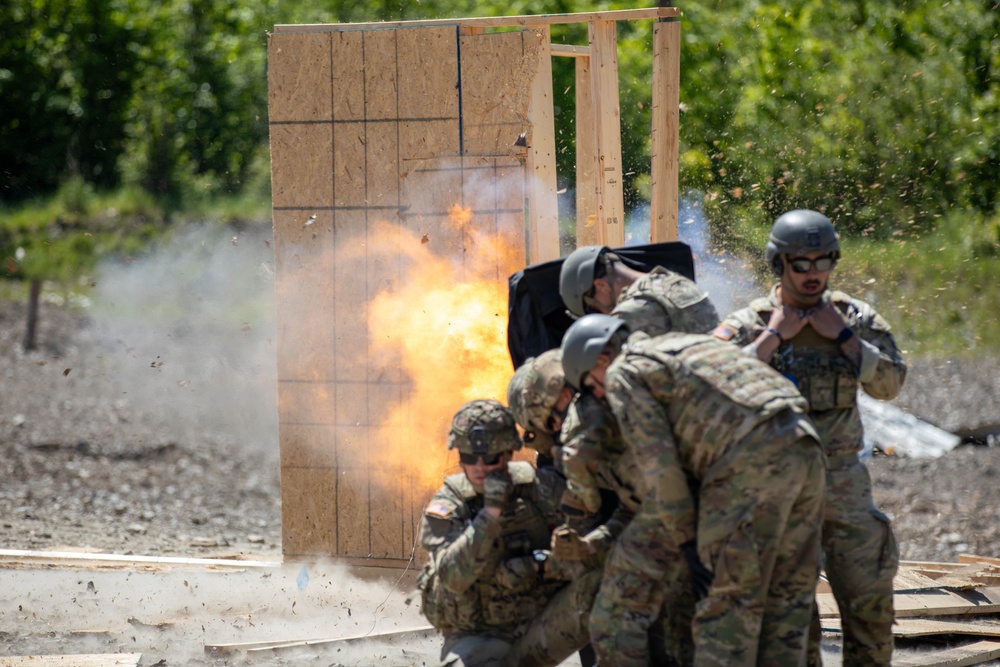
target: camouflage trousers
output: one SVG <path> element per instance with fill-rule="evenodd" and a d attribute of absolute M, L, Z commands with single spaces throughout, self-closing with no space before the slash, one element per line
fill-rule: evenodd
<path fill-rule="evenodd" d="M 511 629 L 493 628 L 480 632 L 459 632 L 448 635 L 442 648 L 440 667 L 554 667 L 589 644 L 588 626 L 590 609 L 600 581 L 600 572 L 592 571 L 575 580 L 556 593 L 538 616 Z"/>
<path fill-rule="evenodd" d="M 826 498 L 822 529 L 822 547 L 825 560 L 825 570 L 841 616 L 843 644 L 843 663 L 844 667 L 890 665 L 893 648 L 893 580 L 898 567 L 898 547 L 888 518 L 875 507 L 872 495 L 870 474 L 866 466 L 854 454 L 832 457 L 827 476 Z M 821 633 L 818 609 L 814 613 L 810 636 L 809 665 L 819 667 Z"/>
<path fill-rule="evenodd" d="M 808 636 L 819 569 L 820 526 L 825 484 L 825 461 L 817 441 L 788 432 L 778 424 L 766 424 L 751 432 L 708 470 L 701 484 L 697 537 L 701 561 L 715 573 L 707 596 L 697 603 L 694 620 L 695 664 L 699 666 L 806 665 Z"/>
<path fill-rule="evenodd" d="M 603 579 L 591 612 L 590 627 L 591 640 L 600 666 L 643 667 L 653 664 L 668 667 L 692 664 L 694 650 L 691 634 L 691 623 L 694 611 L 694 600 L 689 572 L 677 546 L 669 542 L 661 519 L 652 512 L 640 509 L 614 545 L 605 564 Z"/>

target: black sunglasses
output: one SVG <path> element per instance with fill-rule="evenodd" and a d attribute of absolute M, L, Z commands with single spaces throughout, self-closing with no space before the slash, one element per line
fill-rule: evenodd
<path fill-rule="evenodd" d="M 815 267 L 818 272 L 824 272 L 829 271 L 836 265 L 836 259 L 831 255 L 826 256 L 814 259 L 802 258 L 788 259 L 788 264 L 795 273 L 804 274 L 808 273 L 811 267 Z"/>
<path fill-rule="evenodd" d="M 468 454 L 463 452 L 459 452 L 460 463 L 464 465 L 476 465 L 481 458 L 484 466 L 491 466 L 499 463 L 504 453 L 499 453 L 491 455 L 481 454 Z"/>

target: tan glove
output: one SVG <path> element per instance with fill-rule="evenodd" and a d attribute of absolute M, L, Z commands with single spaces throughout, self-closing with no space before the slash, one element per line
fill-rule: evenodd
<path fill-rule="evenodd" d="M 553 531 L 551 539 L 551 550 L 553 558 L 568 561 L 583 561 L 589 558 L 593 552 L 575 529 L 563 524 Z"/>

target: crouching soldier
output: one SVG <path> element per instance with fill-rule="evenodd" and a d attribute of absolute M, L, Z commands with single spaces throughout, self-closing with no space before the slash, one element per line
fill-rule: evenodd
<path fill-rule="evenodd" d="M 422 612 L 445 635 L 440 664 L 449 666 L 556 665 L 589 643 L 586 619 L 600 577 L 595 571 L 584 575 L 572 564 L 549 558 L 552 529 L 560 522 L 559 502 L 566 485 L 554 468 L 535 469 L 530 463 L 511 461 L 512 453 L 522 445 L 511 413 L 497 401 L 477 400 L 463 405 L 454 417 L 449 438 L 449 449 L 458 449 L 462 472 L 448 477 L 424 510 L 420 540 L 431 558 L 418 582 L 422 595 Z"/>

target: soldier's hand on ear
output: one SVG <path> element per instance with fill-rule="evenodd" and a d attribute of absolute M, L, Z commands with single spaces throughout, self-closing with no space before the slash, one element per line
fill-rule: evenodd
<path fill-rule="evenodd" d="M 513 489 L 513 482 L 507 469 L 505 467 L 488 473 L 484 481 L 484 505 L 488 508 L 496 508 L 502 512 L 506 507 Z"/>

